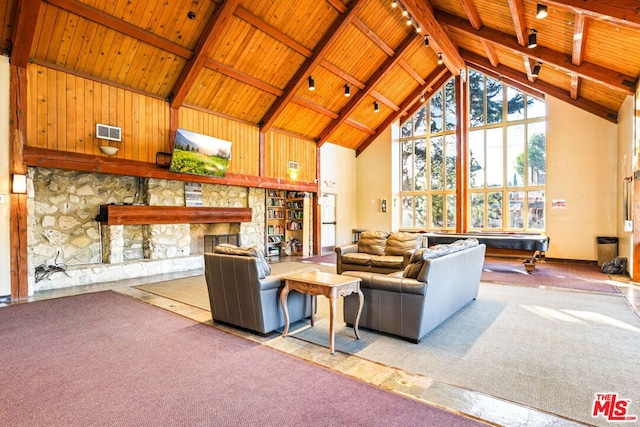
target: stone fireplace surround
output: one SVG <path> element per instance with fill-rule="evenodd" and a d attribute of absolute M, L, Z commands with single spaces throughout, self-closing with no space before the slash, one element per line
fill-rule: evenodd
<path fill-rule="evenodd" d="M 203 269 L 204 235 L 221 234 L 239 234 L 242 245 L 265 247 L 265 189 L 209 184 L 202 184 L 202 204 L 206 207 L 251 207 L 251 221 L 242 223 L 126 225 L 106 226 L 94 220 L 102 204 L 136 204 L 154 206 L 184 206 L 184 182 L 151 178 L 141 178 L 30 167 L 28 171 L 28 224 L 29 294 L 43 290 L 99 283 L 166 273 L 192 271 L 196 274 Z M 66 270 L 53 273 L 45 279 L 36 282 L 35 273 L 36 266 L 61 266 Z"/>

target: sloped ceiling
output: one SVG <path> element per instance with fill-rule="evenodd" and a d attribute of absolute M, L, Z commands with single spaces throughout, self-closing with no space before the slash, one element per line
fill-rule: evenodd
<path fill-rule="evenodd" d="M 468 65 L 543 97 L 546 93 L 613 122 L 625 97 L 634 93 L 640 68 L 640 17 L 631 2 L 584 0 L 558 0 L 538 2 L 547 7 L 548 17 L 536 19 L 537 2 L 522 0 L 403 0 L 393 7 L 391 0 L 173 0 L 138 2 L 127 0 L 8 0 L 0 12 L 3 22 L 0 48 L 13 64 L 22 67 L 33 62 L 166 100 L 173 109 L 187 106 L 259 125 L 263 131 L 277 129 L 317 141 L 319 145 L 327 141 L 362 152 L 386 126 L 410 112 L 423 94 L 427 95 L 453 75 L 464 77 L 464 68 Z M 527 48 L 527 38 L 535 29 L 538 47 Z M 538 77 L 531 75 L 536 63 L 541 66 Z M 315 90 L 309 90 L 309 77 L 314 78 Z M 348 84 L 351 96 L 343 96 Z M 441 52 L 444 64 L 437 63 Z"/>

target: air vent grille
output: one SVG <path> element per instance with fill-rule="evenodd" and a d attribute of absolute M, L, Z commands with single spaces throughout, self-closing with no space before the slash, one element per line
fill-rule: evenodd
<path fill-rule="evenodd" d="M 96 124 L 96 137 L 101 139 L 105 139 L 115 141 L 121 141 L 121 128 L 102 124 Z"/>

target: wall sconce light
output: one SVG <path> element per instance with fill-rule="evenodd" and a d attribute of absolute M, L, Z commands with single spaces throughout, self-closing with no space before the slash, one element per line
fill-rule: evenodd
<path fill-rule="evenodd" d="M 309 76 L 308 79 L 308 89 L 311 91 L 315 90 L 315 84 L 314 80 L 312 76 Z"/>
<path fill-rule="evenodd" d="M 548 13 L 547 6 L 543 4 L 539 3 L 537 3 L 536 14 L 536 18 L 538 19 L 542 19 L 548 16 Z"/>
<path fill-rule="evenodd" d="M 14 174 L 12 177 L 12 192 L 16 194 L 25 194 L 27 191 L 27 184 L 26 175 L 22 174 Z"/>
<path fill-rule="evenodd" d="M 348 83 L 347 82 L 344 86 L 344 95 L 345 97 L 349 97 L 350 95 L 350 87 Z"/>
<path fill-rule="evenodd" d="M 528 37 L 528 48 L 533 48 L 537 47 L 537 31 L 534 29 L 532 29 L 531 32 Z"/>
<path fill-rule="evenodd" d="M 373 102 L 374 112 L 377 113 L 379 112 L 379 105 L 377 101 L 375 101 Z"/>

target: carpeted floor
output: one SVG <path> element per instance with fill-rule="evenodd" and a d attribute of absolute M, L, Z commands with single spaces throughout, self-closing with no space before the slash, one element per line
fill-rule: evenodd
<path fill-rule="evenodd" d="M 0 364 L 6 368 L 0 378 L 0 411 L 3 425 L 22 426 L 156 425 L 217 426 L 260 425 L 270 426 L 337 425 L 387 426 L 392 425 L 434 425 L 463 426 L 480 425 L 475 421 L 398 395 L 289 356 L 113 292 L 99 292 L 0 308 Z"/>

